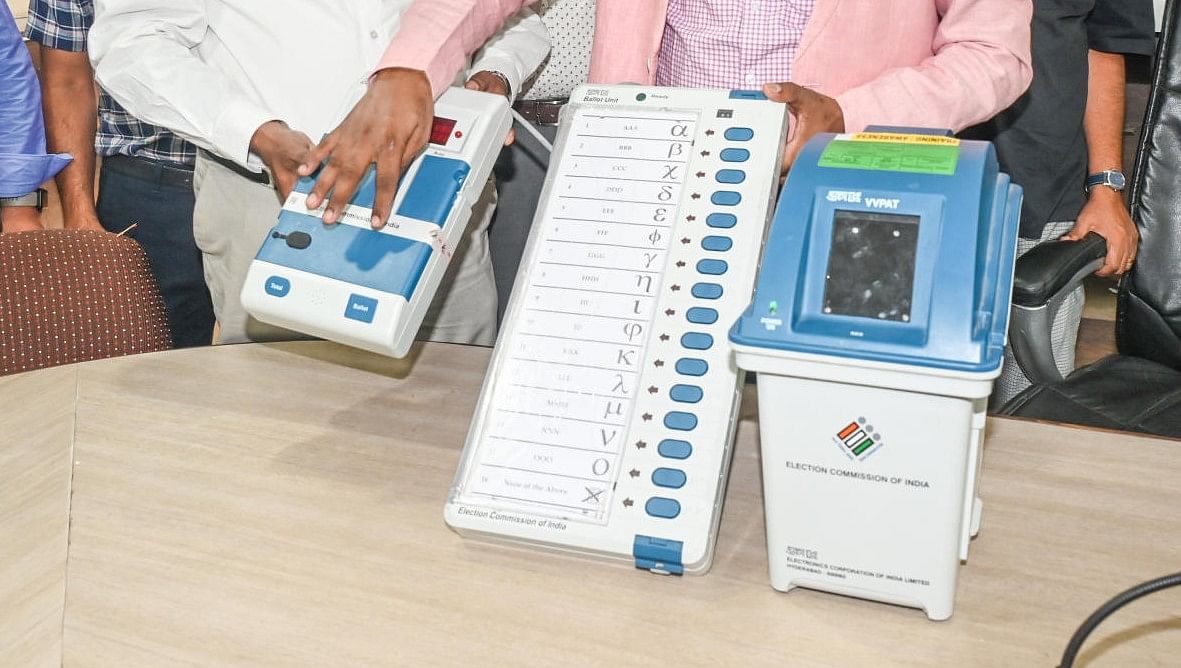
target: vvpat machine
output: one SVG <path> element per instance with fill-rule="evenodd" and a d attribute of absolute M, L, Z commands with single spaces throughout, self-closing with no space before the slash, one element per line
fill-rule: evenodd
<path fill-rule="evenodd" d="M 505 97 L 452 87 L 439 98 L 427 149 L 404 172 L 389 220 L 383 229 L 374 231 L 370 225 L 375 194 L 375 171 L 371 168 L 336 225 L 324 225 L 320 218 L 325 204 L 315 211 L 306 208 L 306 199 L 314 184 L 313 178 L 301 178 L 283 206 L 277 222 L 251 264 L 240 296 L 244 307 L 255 319 L 398 358 L 406 355 L 466 227 L 471 211 L 485 184 L 512 122 Z"/>
<path fill-rule="evenodd" d="M 783 591 L 799 586 L 921 608 L 934 620 L 952 615 L 958 568 L 980 523 L 981 504 L 976 495 L 987 400 L 1000 369 L 1008 319 L 1022 190 L 1000 172 L 992 145 L 912 130 L 817 136 L 802 151 L 784 188 L 765 248 L 753 302 L 729 332 L 739 367 L 757 372 L 768 551 L 772 586 Z"/>

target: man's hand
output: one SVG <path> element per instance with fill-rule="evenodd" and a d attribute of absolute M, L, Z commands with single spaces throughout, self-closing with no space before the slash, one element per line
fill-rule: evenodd
<path fill-rule="evenodd" d="M 0 209 L 0 232 L 7 233 L 13 233 L 42 230 L 44 229 L 40 217 L 40 212 L 33 206 L 19 206 Z"/>
<path fill-rule="evenodd" d="M 785 147 L 781 173 L 786 174 L 806 142 L 817 134 L 827 132 L 841 133 L 845 131 L 843 111 L 835 99 L 790 82 L 765 84 L 763 90 L 769 99 L 786 104 L 795 119 L 795 126 Z"/>
<path fill-rule="evenodd" d="M 308 208 L 315 208 L 328 196 L 328 205 L 323 217 L 324 223 L 335 224 L 371 164 L 377 164 L 376 193 L 371 224 L 374 229 L 382 227 L 390 214 L 401 172 L 426 145 L 433 120 L 433 97 L 430 84 L 424 72 L 403 68 L 383 69 L 375 75 L 366 93 L 341 124 L 307 155 L 299 169 L 299 175 L 310 175 L 327 159 L 308 200 Z"/>
<path fill-rule="evenodd" d="M 1062 239 L 1067 240 L 1080 240 L 1089 232 L 1095 232 L 1107 241 L 1107 255 L 1104 264 L 1095 274 L 1103 277 L 1123 274 L 1130 270 L 1135 260 L 1139 240 L 1138 231 L 1131 219 L 1129 212 L 1118 192 L 1104 186 L 1097 186 L 1091 190 L 1086 204 L 1080 213 L 1075 225 Z"/>
<path fill-rule="evenodd" d="M 251 139 L 250 150 L 263 160 L 270 172 L 281 201 L 286 200 L 299 177 L 298 171 L 314 146 L 312 141 L 303 133 L 292 130 L 282 121 L 269 121 L 258 128 Z"/>
<path fill-rule="evenodd" d="M 480 71 L 473 75 L 465 84 L 465 88 L 478 91 L 491 93 L 507 97 L 510 93 L 506 81 L 499 75 L 486 71 Z M 509 146 L 513 144 L 515 140 L 515 129 L 510 127 L 510 129 L 503 146 Z"/>

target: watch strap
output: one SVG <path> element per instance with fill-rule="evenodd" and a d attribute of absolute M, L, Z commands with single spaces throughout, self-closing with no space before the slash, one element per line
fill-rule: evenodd
<path fill-rule="evenodd" d="M 1094 187 L 1101 186 L 1105 186 L 1118 192 L 1124 190 L 1126 183 L 1126 179 L 1122 172 L 1115 170 L 1105 170 L 1088 176 L 1085 183 L 1085 190 L 1089 193 Z"/>
<path fill-rule="evenodd" d="M 0 197 L 0 207 L 21 207 L 30 206 L 35 207 L 39 210 L 43 209 L 46 199 L 47 191 L 43 189 L 39 189 L 23 195 L 12 197 Z"/>

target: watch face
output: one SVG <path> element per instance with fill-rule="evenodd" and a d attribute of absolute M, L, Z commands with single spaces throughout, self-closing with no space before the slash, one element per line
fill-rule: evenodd
<path fill-rule="evenodd" d="M 1087 180 L 1087 190 L 1089 191 L 1095 187 L 1100 186 L 1105 186 L 1117 191 L 1121 191 L 1125 188 L 1126 182 L 1126 178 L 1121 172 L 1113 170 L 1107 170 L 1089 176 Z"/>

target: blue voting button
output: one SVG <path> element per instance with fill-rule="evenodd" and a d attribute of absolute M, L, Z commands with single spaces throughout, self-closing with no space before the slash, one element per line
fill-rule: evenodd
<path fill-rule="evenodd" d="M 721 297 L 723 293 L 723 289 L 721 285 L 710 283 L 698 283 L 693 286 L 691 291 L 693 296 L 702 299 L 717 299 Z"/>
<path fill-rule="evenodd" d="M 731 249 L 733 244 L 732 239 L 726 236 L 706 236 L 701 240 L 701 245 L 704 250 L 711 251 L 719 251 L 723 252 Z"/>
<path fill-rule="evenodd" d="M 678 516 L 681 509 L 680 504 L 676 500 L 660 497 L 652 497 L 645 503 L 645 510 L 650 516 L 668 519 L 674 518 Z"/>
<path fill-rule="evenodd" d="M 744 182 L 745 178 L 745 171 L 734 169 L 722 169 L 717 172 L 716 179 L 719 183 L 732 184 L 738 184 Z"/>
<path fill-rule="evenodd" d="M 664 439 L 658 445 L 658 454 L 664 458 L 683 460 L 688 458 L 692 453 L 692 447 L 690 443 L 684 440 L 670 439 Z"/>
<path fill-rule="evenodd" d="M 270 295 L 276 297 L 284 297 L 290 292 L 290 282 L 287 278 L 275 275 L 266 279 L 264 286 L 265 292 Z"/>
<path fill-rule="evenodd" d="M 735 191 L 717 191 L 712 194 L 711 198 L 711 202 L 716 205 L 725 206 L 735 206 L 741 202 L 741 194 Z"/>
<path fill-rule="evenodd" d="M 669 396 L 674 401 L 682 403 L 697 403 L 703 398 L 703 391 L 701 387 L 693 385 L 679 384 L 673 386 L 670 390 Z"/>
<path fill-rule="evenodd" d="M 692 431 L 697 425 L 697 417 L 692 413 L 676 411 L 671 411 L 664 416 L 664 424 L 666 428 L 682 431 Z"/>
<path fill-rule="evenodd" d="M 694 358 L 682 358 L 677 361 L 675 368 L 678 374 L 690 376 L 702 376 L 708 372 L 708 364 L 705 360 Z"/>
<path fill-rule="evenodd" d="M 721 213 L 713 213 L 707 216 L 706 223 L 709 226 L 715 228 L 733 228 L 737 221 L 735 214 Z"/>
<path fill-rule="evenodd" d="M 730 127 L 724 133 L 724 138 L 729 141 L 748 141 L 752 139 L 754 135 L 752 128 L 740 127 Z"/>
<path fill-rule="evenodd" d="M 706 350 L 712 347 L 713 343 L 713 338 L 711 335 L 699 332 L 689 332 L 682 335 L 681 340 L 682 346 L 689 349 L 700 350 Z"/>
<path fill-rule="evenodd" d="M 697 272 L 710 275 L 720 275 L 725 273 L 728 269 L 728 265 L 725 261 L 717 259 L 702 259 L 697 264 Z"/>
<path fill-rule="evenodd" d="M 378 304 L 376 299 L 356 294 L 351 294 L 344 313 L 345 317 L 354 320 L 366 323 L 372 323 Z"/>
<path fill-rule="evenodd" d="M 702 307 L 691 307 L 686 313 L 686 317 L 689 322 L 696 324 L 712 324 L 716 322 L 718 318 L 718 313 L 715 309 Z"/>
<path fill-rule="evenodd" d="M 662 467 L 654 470 L 651 475 L 651 480 L 656 486 L 675 489 L 678 489 L 684 486 L 687 480 L 687 477 L 683 470 Z"/>
<path fill-rule="evenodd" d="M 748 150 L 740 148 L 729 148 L 721 150 L 719 156 L 723 162 L 744 162 L 748 160 L 750 156 L 750 154 Z"/>

